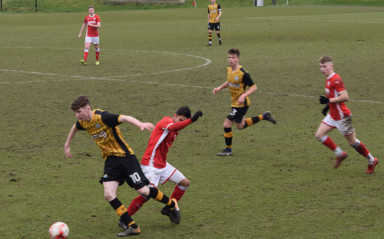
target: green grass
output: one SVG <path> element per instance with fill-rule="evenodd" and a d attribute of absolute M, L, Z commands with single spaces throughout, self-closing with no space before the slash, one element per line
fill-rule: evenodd
<path fill-rule="evenodd" d="M 333 170 L 333 154 L 313 137 L 322 117 L 318 96 L 324 93 L 324 78 L 320 73 L 317 61 L 321 55 L 328 54 L 334 57 L 336 71 L 344 80 L 351 99 L 348 105 L 352 111 L 358 138 L 380 159 L 383 155 L 383 92 L 381 59 L 383 55 L 383 7 L 352 7 L 303 6 L 284 8 L 230 8 L 224 12 L 222 23 L 223 46 L 219 47 L 215 35 L 213 47 L 207 49 L 206 9 L 176 9 L 141 11 L 97 12 L 101 17 L 101 66 L 94 66 L 94 49 L 90 51 L 89 66 L 83 68 L 78 61 L 82 58 L 83 40 L 77 38 L 86 10 L 80 13 L 1 15 L 0 51 L 1 154 L 0 237 L 14 239 L 39 239 L 48 237 L 48 228 L 54 221 L 65 221 L 69 226 L 71 239 L 116 238 L 118 218 L 103 198 L 103 191 L 98 182 L 103 166 L 100 152 L 86 133 L 78 134 L 71 145 L 75 159 L 65 159 L 62 147 L 75 118 L 68 104 L 80 94 L 87 94 L 93 107 L 130 115 L 144 121 L 156 122 L 166 115 L 172 115 L 180 105 L 189 105 L 193 111 L 201 109 L 204 113 L 203 118 L 182 131 L 168 154 L 169 161 L 193 182 L 181 202 L 182 220 L 180 225 L 173 225 L 159 213 L 162 205 L 153 201 L 145 205 L 134 217 L 142 230 L 141 238 L 319 238 L 383 238 L 382 191 L 384 178 L 380 164 L 373 175 L 365 175 L 366 161 L 352 149 L 337 131 L 329 134 L 350 156 L 339 169 Z M 211 90 L 226 80 L 227 50 L 232 47 L 240 48 L 242 65 L 250 72 L 260 90 L 251 97 L 252 103 L 248 116 L 253 116 L 269 110 L 277 117 L 278 125 L 262 122 L 243 131 L 234 130 L 234 155 L 228 158 L 218 158 L 214 155 L 224 147 L 222 122 L 230 110 L 229 91 L 224 91 L 212 96 Z M 125 123 L 120 129 L 140 159 L 150 134 Z M 126 207 L 137 194 L 125 185 L 117 192 Z M 168 184 L 159 187 L 169 196 L 174 185 Z M 207 58 L 212 62 L 204 67 Z"/>
<path fill-rule="evenodd" d="M 138 4 L 134 3 L 122 4 L 105 4 L 105 0 L 90 0 L 86 1 L 72 0 L 37 0 L 37 8 L 39 12 L 83 12 L 91 5 L 95 6 L 97 11 L 114 11 L 137 10 L 164 9 L 187 8 L 193 8 L 192 4 L 193 0 L 188 0 L 183 4 Z M 332 5 L 355 6 L 384 6 L 384 2 L 381 0 L 358 0 L 360 1 L 352 0 L 288 0 L 288 5 L 291 6 L 316 5 Z M 35 5 L 35 0 L 3 0 L 3 12 L 8 13 L 22 13 L 33 12 L 36 10 Z M 217 2 L 221 5 L 223 9 L 235 7 L 254 7 L 254 0 L 221 0 Z M 208 0 L 197 0 L 197 8 L 207 8 L 207 5 L 211 2 Z M 276 0 L 276 6 L 283 6 L 287 5 L 287 0 Z M 264 0 L 264 6 L 268 7 L 272 6 L 272 0 Z"/>

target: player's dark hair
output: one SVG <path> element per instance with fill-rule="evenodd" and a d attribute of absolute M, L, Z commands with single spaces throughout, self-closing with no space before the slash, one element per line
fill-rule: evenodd
<path fill-rule="evenodd" d="M 190 117 L 191 119 L 191 112 L 189 107 L 187 106 L 183 106 L 181 107 L 177 110 L 176 115 L 180 116 L 184 116 L 189 119 Z"/>
<path fill-rule="evenodd" d="M 237 57 L 240 57 L 240 51 L 237 49 L 233 48 L 229 50 L 228 53 L 229 54 L 233 55 L 237 55 Z"/>
<path fill-rule="evenodd" d="M 74 111 L 79 109 L 85 106 L 90 104 L 89 99 L 84 95 L 82 95 L 80 96 L 74 100 L 71 104 L 71 109 Z"/>
<path fill-rule="evenodd" d="M 333 62 L 332 58 L 329 56 L 323 56 L 319 59 L 319 63 L 323 64 L 329 62 Z"/>

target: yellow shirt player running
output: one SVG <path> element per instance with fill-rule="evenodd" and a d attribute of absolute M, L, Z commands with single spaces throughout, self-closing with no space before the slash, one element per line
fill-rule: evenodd
<path fill-rule="evenodd" d="M 207 46 L 212 46 L 212 32 L 214 28 L 215 30 L 219 40 L 219 45 L 223 44 L 222 43 L 221 37 L 220 34 L 220 18 L 222 14 L 222 12 L 220 4 L 218 4 L 217 5 L 216 0 L 211 0 L 211 4 L 209 5 L 208 6 L 208 20 L 209 44 L 208 42 Z"/>
<path fill-rule="evenodd" d="M 142 122 L 130 116 L 118 114 L 112 114 L 106 111 L 98 110 L 91 110 L 89 101 L 86 96 L 80 96 L 71 103 L 71 108 L 74 112 L 78 120 L 72 127 L 65 142 L 64 151 L 65 155 L 69 158 L 73 157 L 70 147 L 71 142 L 79 130 L 84 130 L 88 132 L 102 152 L 104 160 L 104 174 L 100 181 L 104 188 L 104 196 L 107 201 L 113 208 L 120 218 L 119 225 L 125 230 L 117 234 L 119 237 L 140 234 L 140 227 L 135 223 L 128 213 L 126 208 L 116 196 L 117 188 L 125 182 L 142 196 L 154 199 L 169 206 L 169 217 L 173 223 L 178 224 L 181 218 L 176 199 L 169 198 L 156 188 L 152 187 L 147 187 L 150 181 L 146 178 L 136 157 L 133 151 L 125 141 L 122 136 L 120 131 L 118 125 L 124 122 L 132 124 L 143 130 L 152 130 L 154 127 L 152 123 Z"/>
<path fill-rule="evenodd" d="M 245 114 L 246 114 L 250 104 L 249 94 L 250 95 L 257 91 L 257 87 L 250 76 L 250 75 L 239 63 L 239 59 L 240 53 L 238 49 L 230 49 L 228 52 L 228 60 L 229 66 L 227 69 L 227 80 L 223 84 L 218 87 L 213 89 L 213 94 L 217 93 L 228 86 L 231 93 L 231 103 L 232 109 L 230 114 L 226 118 L 223 124 L 226 148 L 217 154 L 219 156 L 227 156 L 232 155 L 232 140 L 233 134 L 231 126 L 235 123 L 238 129 L 241 130 L 253 125 L 261 120 L 266 120 L 276 124 L 276 121 L 270 112 L 266 112 L 261 115 L 249 118 L 245 118 Z"/>

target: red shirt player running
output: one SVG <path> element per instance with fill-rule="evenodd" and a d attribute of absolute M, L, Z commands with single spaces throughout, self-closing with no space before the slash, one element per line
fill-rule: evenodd
<path fill-rule="evenodd" d="M 95 49 L 96 53 L 96 65 L 99 65 L 99 56 L 100 52 L 99 45 L 99 38 L 98 29 L 100 28 L 101 24 L 100 18 L 99 16 L 95 14 L 95 10 L 93 6 L 90 6 L 88 9 L 89 15 L 85 17 L 85 19 L 79 34 L 78 37 L 81 38 L 82 33 L 84 30 L 86 26 L 87 28 L 85 40 L 84 57 L 80 62 L 84 65 L 87 65 L 87 61 L 89 49 L 91 44 L 94 44 Z"/>
<path fill-rule="evenodd" d="M 368 167 L 366 171 L 367 174 L 372 174 L 375 168 L 378 163 L 378 159 L 373 157 L 365 145 L 356 138 L 356 133 L 352 123 L 351 111 L 347 107 L 345 103 L 349 98 L 347 91 L 340 76 L 333 71 L 333 61 L 331 57 L 327 56 L 320 57 L 320 69 L 323 75 L 327 77 L 325 87 L 326 96 L 320 96 L 320 104 L 327 104 L 322 112 L 325 116 L 316 133 L 316 138 L 335 153 L 336 157 L 336 162 L 333 168 L 338 168 L 342 162 L 348 157 L 347 153 L 340 149 L 331 138 L 326 135 L 335 128 L 336 128 L 343 134 L 350 145 L 359 153 L 365 157 L 368 162 Z M 329 114 L 326 113 L 330 110 Z"/>
<path fill-rule="evenodd" d="M 169 181 L 177 184 L 174 189 L 171 198 L 175 199 L 179 201 L 191 183 L 182 173 L 166 161 L 168 151 L 177 136 L 179 131 L 194 122 L 204 114 L 200 111 L 197 111 L 191 119 L 191 110 L 186 106 L 179 108 L 177 112 L 171 117 L 166 116 L 160 121 L 156 125 L 150 136 L 147 148 L 142 158 L 141 165 L 143 172 L 150 182 L 149 186 L 157 187 L 159 183 L 163 184 Z M 137 196 L 131 203 L 128 209 L 128 214 L 132 215 L 138 211 L 143 204 L 149 200 L 149 197 Z M 170 213 L 168 208 L 164 207 L 161 211 L 162 215 L 167 215 Z"/>

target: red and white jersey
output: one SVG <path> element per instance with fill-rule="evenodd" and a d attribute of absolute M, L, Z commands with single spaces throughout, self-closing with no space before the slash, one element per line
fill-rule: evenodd
<path fill-rule="evenodd" d="M 168 151 L 172 144 L 175 140 L 178 134 L 178 131 L 169 131 L 168 129 L 171 125 L 175 124 L 172 117 L 165 116 L 162 120 L 157 123 L 151 134 L 148 144 L 147 148 L 142 158 L 141 163 L 142 165 L 151 166 L 157 168 L 164 168 L 166 165 L 166 160 Z"/>
<path fill-rule="evenodd" d="M 325 91 L 328 99 L 333 98 L 339 96 L 341 92 L 346 91 L 346 89 L 343 82 L 341 78 L 338 74 L 334 73 L 332 75 L 327 78 Z M 345 116 L 349 116 L 351 115 L 351 111 L 349 110 L 344 102 L 339 102 L 341 103 L 329 103 L 330 111 L 330 115 L 332 119 L 336 120 L 340 120 L 344 118 Z"/>
<path fill-rule="evenodd" d="M 91 37 L 95 37 L 99 36 L 98 32 L 98 28 L 89 26 L 88 23 L 95 25 L 100 22 L 100 17 L 97 15 L 95 15 L 91 17 L 89 15 L 85 17 L 84 24 L 87 24 L 87 32 L 86 36 Z"/>

